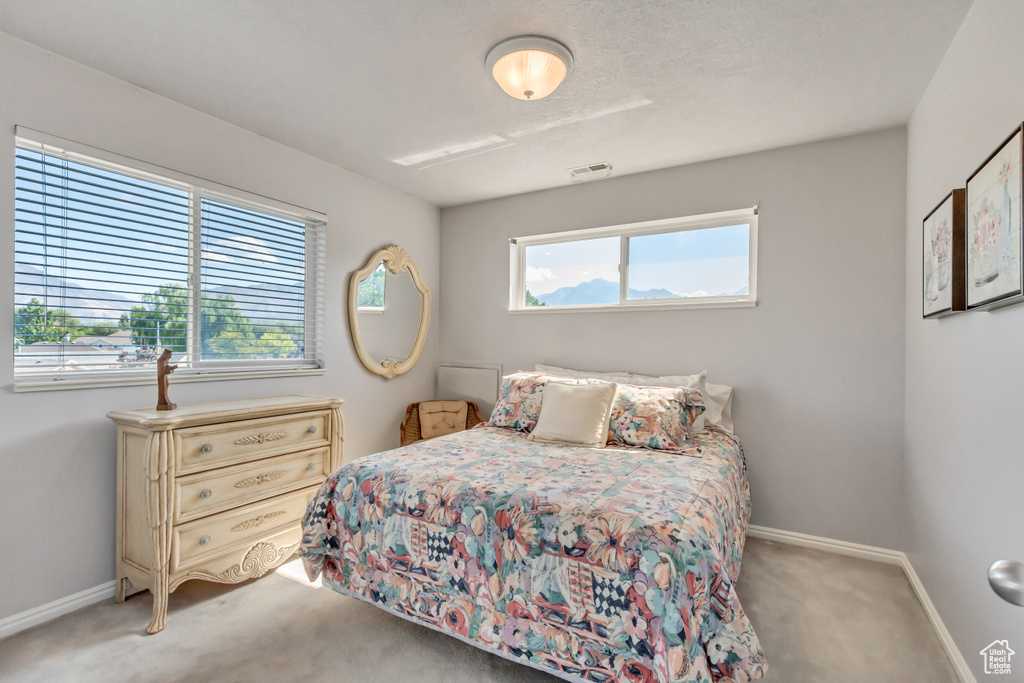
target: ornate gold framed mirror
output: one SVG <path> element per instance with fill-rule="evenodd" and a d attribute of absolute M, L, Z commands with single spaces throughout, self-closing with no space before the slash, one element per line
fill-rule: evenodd
<path fill-rule="evenodd" d="M 407 251 L 396 245 L 391 245 L 374 253 L 362 268 L 351 276 L 348 304 L 351 335 L 358 357 L 367 369 L 385 379 L 391 379 L 410 370 L 420 357 L 426 340 L 431 310 L 431 295 L 422 278 L 420 271 Z"/>

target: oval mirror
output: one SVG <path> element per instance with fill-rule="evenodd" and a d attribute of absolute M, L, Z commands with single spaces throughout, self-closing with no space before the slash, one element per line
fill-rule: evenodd
<path fill-rule="evenodd" d="M 387 380 L 410 370 L 418 359 L 425 343 L 429 324 L 431 301 L 429 289 L 425 286 L 418 268 L 407 252 L 396 244 L 373 253 L 364 267 L 353 274 L 350 282 L 349 301 L 350 328 L 357 354 L 366 368 Z"/>

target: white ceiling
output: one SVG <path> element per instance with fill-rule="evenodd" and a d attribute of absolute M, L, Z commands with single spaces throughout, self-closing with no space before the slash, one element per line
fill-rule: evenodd
<path fill-rule="evenodd" d="M 971 0 L 304 0 L 0 0 L 0 30 L 149 90 L 442 206 L 568 184 L 567 168 L 607 160 L 620 175 L 906 123 L 966 13 Z M 577 60 L 572 74 L 554 94 L 540 101 L 522 102 L 503 94 L 483 67 L 488 48 L 503 38 L 525 33 L 549 34 L 568 45 Z"/>

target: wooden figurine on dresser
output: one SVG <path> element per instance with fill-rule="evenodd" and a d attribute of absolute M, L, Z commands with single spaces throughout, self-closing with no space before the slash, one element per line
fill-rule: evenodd
<path fill-rule="evenodd" d="M 230 584 L 262 576 L 286 561 L 296 550 L 301 539 L 301 520 L 307 505 L 327 476 L 341 465 L 343 437 L 342 399 L 292 395 L 112 412 L 107 416 L 117 424 L 116 602 L 143 589 L 153 594 L 153 615 L 146 631 L 153 634 L 164 628 L 169 593 L 191 578 Z M 161 404 L 166 403 L 166 374 L 161 376 Z"/>
<path fill-rule="evenodd" d="M 177 369 L 177 364 L 171 365 L 170 360 L 172 354 L 171 350 L 165 348 L 157 360 L 157 373 L 158 395 L 157 409 L 162 411 L 175 409 L 177 406 L 169 400 L 168 394 L 169 382 L 169 375 Z"/>

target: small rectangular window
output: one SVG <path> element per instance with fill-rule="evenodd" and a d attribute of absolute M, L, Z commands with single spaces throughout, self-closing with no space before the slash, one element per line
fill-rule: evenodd
<path fill-rule="evenodd" d="M 657 307 L 695 307 L 750 306 L 756 302 L 756 209 L 737 211 L 511 239 L 510 311 L 523 311 Z"/>
<path fill-rule="evenodd" d="M 151 377 L 161 349 L 171 349 L 177 377 L 258 371 L 281 372 L 320 368 L 323 238 L 321 220 L 258 205 L 245 198 L 228 196 L 197 185 L 19 138 L 15 156 L 15 250 L 14 373 L 16 386 L 128 382 Z"/>

